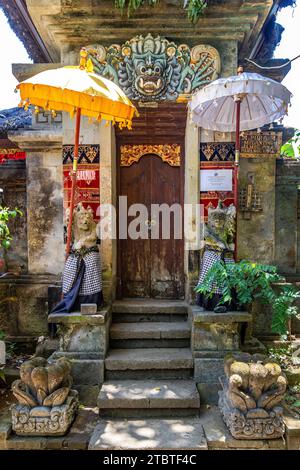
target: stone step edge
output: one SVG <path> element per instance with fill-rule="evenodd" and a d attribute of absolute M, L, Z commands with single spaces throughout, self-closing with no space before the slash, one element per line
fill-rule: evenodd
<path fill-rule="evenodd" d="M 193 366 L 193 359 L 192 354 L 189 348 L 153 348 L 141 349 L 135 348 L 137 349 L 115 349 L 109 351 L 105 360 L 105 368 L 108 370 L 114 370 L 118 371 L 127 370 L 148 370 L 155 369 L 159 370 L 168 369 L 191 369 Z M 150 357 L 153 352 L 154 357 Z"/>
<path fill-rule="evenodd" d="M 123 301 L 115 301 L 112 305 L 112 312 L 120 314 L 138 314 L 142 315 L 147 314 L 175 314 L 188 314 L 188 304 L 182 301 L 159 301 L 155 302 L 147 301 L 137 301 L 125 300 Z"/>
<path fill-rule="evenodd" d="M 179 322 L 182 329 L 177 328 L 177 321 L 174 328 L 174 322 L 152 322 L 130 323 L 132 322 L 116 323 L 112 324 L 110 331 L 110 338 L 113 339 L 125 340 L 132 339 L 180 339 L 189 339 L 191 336 L 191 331 L 189 325 L 185 321 Z M 131 328 L 133 324 L 135 327 Z"/>
<path fill-rule="evenodd" d="M 111 380 L 103 383 L 99 394 L 97 403 L 100 409 L 166 409 L 175 408 L 186 409 L 188 408 L 199 409 L 200 405 L 200 397 L 195 383 L 192 379 L 188 380 L 175 380 L 146 380 L 142 381 L 136 380 L 121 380 L 123 381 Z M 183 390 L 186 386 L 186 391 L 180 396 L 163 396 L 167 391 L 176 393 L 176 386 Z M 117 395 L 113 396 L 113 391 L 109 391 L 109 386 L 115 386 L 123 386 L 123 390 L 114 391 Z M 151 392 L 157 390 L 158 393 L 151 396 Z M 136 393 L 136 387 L 141 389 L 140 393 Z M 164 387 L 169 387 L 168 391 Z"/>

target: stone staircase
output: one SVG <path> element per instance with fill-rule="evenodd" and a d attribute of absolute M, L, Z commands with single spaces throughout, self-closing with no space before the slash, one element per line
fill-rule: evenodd
<path fill-rule="evenodd" d="M 114 303 L 112 309 L 112 324 L 110 330 L 110 348 L 105 359 L 105 381 L 102 386 L 98 399 L 99 412 L 101 419 L 93 434 L 90 444 L 91 449 L 113 448 L 114 439 L 113 434 L 118 429 L 123 429 L 125 418 L 127 433 L 131 428 L 137 436 L 137 429 L 148 429 L 149 436 L 160 435 L 161 429 L 173 429 L 169 440 L 166 436 L 163 444 L 156 444 L 165 448 L 173 448 L 177 434 L 177 442 L 183 432 L 192 436 L 195 432 L 195 439 L 188 439 L 192 448 L 205 448 L 201 424 L 199 420 L 200 398 L 193 376 L 193 360 L 190 345 L 191 328 L 188 319 L 188 307 L 185 302 L 177 301 L 137 300 L 123 300 Z M 151 448 L 154 440 L 144 438 L 140 448 Z M 162 442 L 160 437 L 157 442 Z"/>
<path fill-rule="evenodd" d="M 100 392 L 98 402 L 100 415 L 105 416 L 140 417 L 173 416 L 175 412 L 181 416 L 195 415 L 199 412 L 200 400 L 196 386 L 192 378 L 193 372 L 193 360 L 190 348 L 190 327 L 187 316 L 187 305 L 183 302 L 176 301 L 136 300 L 126 300 L 113 303 L 112 323 L 110 331 L 110 348 L 105 360 L 105 381 Z"/>

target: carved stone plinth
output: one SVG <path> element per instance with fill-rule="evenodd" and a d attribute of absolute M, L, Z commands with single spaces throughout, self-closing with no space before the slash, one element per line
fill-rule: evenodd
<path fill-rule="evenodd" d="M 219 394 L 219 408 L 225 423 L 233 437 L 237 439 L 275 439 L 283 436 L 285 429 L 283 420 L 281 403 L 284 397 L 286 391 L 287 381 L 278 364 L 270 361 L 269 357 L 259 354 L 252 355 L 244 353 L 239 354 L 229 354 L 224 361 L 224 369 L 225 375 L 219 378 L 223 389 Z"/>
<path fill-rule="evenodd" d="M 60 341 L 58 350 L 49 358 L 50 362 L 54 361 L 61 357 L 67 357 L 71 362 L 71 370 L 75 388 L 78 389 L 80 401 L 86 405 L 91 406 L 96 406 L 98 394 L 101 386 L 104 381 L 104 361 L 109 344 L 109 334 L 111 319 L 111 313 L 109 308 L 104 308 L 95 315 L 83 315 L 79 312 L 75 312 L 70 314 L 51 314 L 48 318 L 48 322 L 57 324 Z"/>
<path fill-rule="evenodd" d="M 51 407 L 43 406 L 38 406 L 31 408 L 25 405 L 17 404 L 12 404 L 12 428 L 15 433 L 19 435 L 36 436 L 47 436 L 51 435 L 60 436 L 65 435 L 70 427 L 75 417 L 78 407 L 78 392 L 72 389 L 64 405 Z"/>
<path fill-rule="evenodd" d="M 231 407 L 229 402 L 226 398 L 226 395 L 222 390 L 219 394 L 219 408 L 225 423 L 233 437 L 237 439 L 274 439 L 282 437 L 284 433 L 285 427 L 283 422 L 282 409 L 281 407 L 276 407 L 269 411 L 258 408 L 249 410 L 245 416 L 240 410 Z"/>

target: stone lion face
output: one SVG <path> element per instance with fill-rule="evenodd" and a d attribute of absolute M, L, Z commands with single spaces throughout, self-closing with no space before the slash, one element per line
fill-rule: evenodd
<path fill-rule="evenodd" d="M 84 231 L 88 231 L 93 223 L 93 214 L 92 210 L 87 209 L 86 211 L 83 207 L 79 207 L 81 208 L 76 212 L 76 224 L 79 229 Z"/>
<path fill-rule="evenodd" d="M 166 84 L 164 76 L 164 72 L 167 66 L 166 58 L 165 55 L 155 55 L 150 52 L 146 54 L 139 55 L 137 54 L 133 54 L 133 61 L 135 73 L 136 77 L 134 83 L 135 87 L 138 91 L 140 93 L 146 96 L 153 96 L 157 95 L 162 91 Z"/>

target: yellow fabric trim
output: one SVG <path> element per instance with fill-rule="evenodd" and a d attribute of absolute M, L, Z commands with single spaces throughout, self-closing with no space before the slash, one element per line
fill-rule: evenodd
<path fill-rule="evenodd" d="M 126 126 L 130 128 L 133 116 L 138 114 L 135 107 L 120 88 L 117 85 L 101 76 L 81 70 L 77 67 L 64 67 L 59 69 L 54 69 L 43 72 L 17 85 L 21 95 L 22 105 L 26 107 L 32 105 L 40 107 L 46 110 L 63 111 L 69 112 L 72 118 L 74 116 L 77 108 L 81 108 L 81 114 L 99 120 L 105 120 L 119 123 L 120 127 Z"/>

